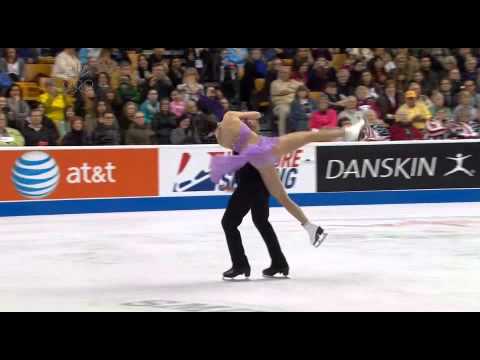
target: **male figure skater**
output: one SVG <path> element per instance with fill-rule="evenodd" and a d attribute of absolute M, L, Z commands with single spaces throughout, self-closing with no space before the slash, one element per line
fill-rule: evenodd
<path fill-rule="evenodd" d="M 245 254 L 240 233 L 238 228 L 249 211 L 251 211 L 253 222 L 260 233 L 267 247 L 271 260 L 271 266 L 263 271 L 264 277 L 273 277 L 277 274 L 282 274 L 287 277 L 289 273 L 289 266 L 279 244 L 278 239 L 272 226 L 269 221 L 269 202 L 270 194 L 265 185 L 258 171 L 251 165 L 248 162 L 244 167 L 237 171 L 236 178 L 238 186 L 232 195 L 222 220 L 222 225 L 225 232 L 228 246 L 232 262 L 232 268 L 222 274 L 225 279 L 233 279 L 241 275 L 250 276 L 250 266 L 247 258 Z M 246 123 L 254 132 L 258 127 L 258 123 Z"/>

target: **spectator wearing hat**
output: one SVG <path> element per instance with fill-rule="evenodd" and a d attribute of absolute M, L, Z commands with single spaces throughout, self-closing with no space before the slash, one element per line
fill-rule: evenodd
<path fill-rule="evenodd" d="M 289 132 L 300 131 L 304 131 L 309 130 L 309 121 L 311 114 L 319 108 L 317 102 L 309 97 L 309 92 L 308 88 L 302 85 L 303 86 L 299 86 L 296 92 L 294 101 L 291 104 L 289 120 Z"/>
<path fill-rule="evenodd" d="M 412 90 L 408 90 L 405 95 L 405 104 L 398 109 L 402 112 L 402 115 L 405 111 L 409 119 L 411 122 L 414 118 L 421 119 L 421 121 L 416 121 L 414 125 L 417 129 L 425 129 L 425 122 L 432 118 L 432 116 L 429 110 L 426 105 L 422 102 L 417 100 L 417 93 Z"/>
<path fill-rule="evenodd" d="M 282 67 L 279 72 L 277 80 L 273 81 L 271 85 L 271 96 L 274 114 L 278 117 L 279 136 L 286 134 L 287 126 L 287 122 L 290 112 L 290 106 L 294 99 L 296 91 L 302 84 L 295 80 L 291 79 L 291 72 L 289 67 Z"/>
<path fill-rule="evenodd" d="M 424 90 L 421 84 L 417 82 L 413 81 L 408 85 L 408 90 L 415 91 L 417 98 L 417 102 L 422 103 L 428 108 L 432 105 L 430 100 L 428 96 L 424 94 Z"/>
<path fill-rule="evenodd" d="M 329 100 L 327 95 L 322 94 L 319 99 L 318 110 L 314 112 L 311 116 L 309 120 L 309 128 L 312 129 L 333 128 L 337 128 L 338 126 L 337 112 L 333 109 L 329 108 Z"/>

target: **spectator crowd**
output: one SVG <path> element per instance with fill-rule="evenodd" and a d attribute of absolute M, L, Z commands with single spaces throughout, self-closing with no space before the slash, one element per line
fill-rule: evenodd
<path fill-rule="evenodd" d="M 217 142 L 213 132 L 227 110 L 257 110 L 263 112 L 262 131 L 282 135 L 290 132 L 350 126 L 363 119 L 367 122 L 362 141 L 445 139 L 480 139 L 480 74 L 479 69 L 480 49 L 474 48 L 188 48 L 169 49 L 70 48 L 0 48 L 0 146 L 48 146 L 206 144 Z M 35 79 L 42 91 L 35 99 L 24 99 L 23 92 L 27 68 L 45 58 L 52 59 L 52 71 Z"/>

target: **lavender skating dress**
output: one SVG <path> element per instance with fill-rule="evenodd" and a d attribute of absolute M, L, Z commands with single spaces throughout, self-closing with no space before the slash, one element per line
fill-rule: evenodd
<path fill-rule="evenodd" d="M 255 167 L 259 168 L 271 165 L 277 165 L 279 158 L 273 153 L 273 149 L 278 143 L 278 138 L 273 138 L 260 136 L 260 141 L 256 144 L 252 144 L 245 147 L 244 146 L 248 141 L 251 130 L 242 122 L 240 129 L 240 133 L 238 141 L 234 145 L 234 151 L 238 153 L 238 155 L 225 156 L 216 156 L 212 157 L 210 166 L 211 174 L 211 179 L 214 183 L 218 184 L 220 180 L 224 175 L 232 173 L 241 168 L 249 162 L 251 164 Z"/>

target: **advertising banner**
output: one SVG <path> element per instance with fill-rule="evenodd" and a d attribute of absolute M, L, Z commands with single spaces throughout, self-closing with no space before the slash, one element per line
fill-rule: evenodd
<path fill-rule="evenodd" d="M 76 199 L 159 196 L 159 189 L 158 149 L 102 149 L 80 148 L 73 150 L 65 150 L 52 148 L 47 150 L 37 150 L 33 148 L 24 148 L 24 150 L 0 151 L 0 184 L 0 201 L 14 201 L 60 199 Z"/>
<path fill-rule="evenodd" d="M 480 142 L 417 143 L 404 144 L 391 144 L 340 146 L 317 146 L 317 192 L 323 192 L 390 190 L 480 188 Z"/>
<path fill-rule="evenodd" d="M 174 147 L 170 148 L 164 146 L 161 150 L 160 163 L 161 169 L 161 185 L 160 192 L 161 196 L 194 196 L 217 195 L 226 195 L 222 188 L 229 187 L 234 187 L 235 183 L 233 174 L 226 175 L 217 186 L 211 181 L 209 168 L 211 156 L 228 156 L 229 152 L 217 145 L 209 146 Z M 308 146 L 284 157 L 280 160 L 278 168 L 280 177 L 288 192 L 297 193 L 315 192 L 315 179 L 316 173 L 315 146 Z"/>

